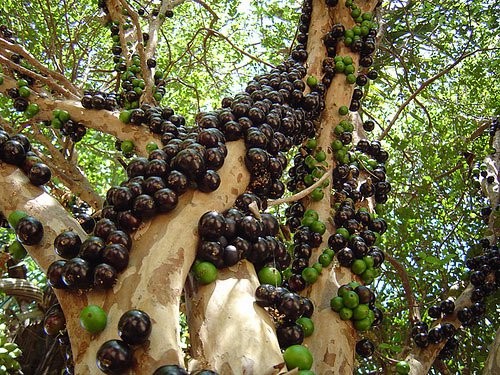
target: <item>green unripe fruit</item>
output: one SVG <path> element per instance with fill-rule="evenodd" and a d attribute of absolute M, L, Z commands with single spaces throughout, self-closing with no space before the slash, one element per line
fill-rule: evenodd
<path fill-rule="evenodd" d="M 364 319 L 368 317 L 369 309 L 368 305 L 364 304 L 359 304 L 358 306 L 353 309 L 353 319 L 356 320 L 360 320 Z"/>
<path fill-rule="evenodd" d="M 300 317 L 302 318 L 297 319 L 296 323 L 302 327 L 304 334 L 305 337 L 311 336 L 314 331 L 314 325 L 313 321 L 309 318 L 305 317 Z"/>
<path fill-rule="evenodd" d="M 326 159 L 326 154 L 322 149 L 315 154 L 315 157 L 316 161 L 321 162 L 325 161 Z"/>
<path fill-rule="evenodd" d="M 317 140 L 315 139 L 308 139 L 305 146 L 307 146 L 305 147 L 311 150 L 315 149 L 317 146 Z"/>
<path fill-rule="evenodd" d="M 214 264 L 210 262 L 203 261 L 201 262 L 196 262 L 192 269 L 195 279 L 201 284 L 205 285 L 214 282 L 217 278 L 218 271 Z"/>
<path fill-rule="evenodd" d="M 28 216 L 28 215 L 25 211 L 19 210 L 13 210 L 8 216 L 7 220 L 12 228 L 15 229 L 17 226 L 20 220 Z"/>
<path fill-rule="evenodd" d="M 96 305 L 89 305 L 81 310 L 80 317 L 80 325 L 87 331 L 93 334 L 103 331 L 106 326 L 107 322 L 107 315 L 105 311 L 100 307 Z"/>
<path fill-rule="evenodd" d="M 25 112 L 27 117 L 31 118 L 32 117 L 39 113 L 40 108 L 39 108 L 38 104 L 34 103 L 30 103 L 27 108 Z"/>
<path fill-rule="evenodd" d="M 22 97 L 26 98 L 30 96 L 30 90 L 27 86 L 23 86 L 19 88 L 19 95 Z"/>
<path fill-rule="evenodd" d="M 351 267 L 352 272 L 357 275 L 361 275 L 367 268 L 366 263 L 361 259 L 356 259 L 353 263 Z"/>
<path fill-rule="evenodd" d="M 340 115 L 345 116 L 343 115 L 347 115 L 349 111 L 347 106 L 341 106 L 338 111 Z"/>
<path fill-rule="evenodd" d="M 61 121 L 57 118 L 53 118 L 51 121 L 51 126 L 55 129 L 61 129 L 63 125 Z"/>
<path fill-rule="evenodd" d="M 17 79 L 17 86 L 20 88 L 26 86 L 28 86 L 28 84 L 27 80 L 23 79 L 19 79 L 18 81 Z"/>
<path fill-rule="evenodd" d="M 130 121 L 131 115 L 131 111 L 129 110 L 125 110 L 121 112 L 119 116 L 120 121 L 121 121 L 126 124 L 128 124 Z"/>
<path fill-rule="evenodd" d="M 344 308 L 343 298 L 339 296 L 335 297 L 330 300 L 330 306 L 332 310 L 336 312 L 340 312 L 341 309 Z"/>
<path fill-rule="evenodd" d="M 328 267 L 331 263 L 333 259 L 330 255 L 324 252 L 318 257 L 318 262 L 324 267 Z"/>
<path fill-rule="evenodd" d="M 283 356 L 288 370 L 293 370 L 291 369 L 297 368 L 300 370 L 308 370 L 312 367 L 313 359 L 312 355 L 308 348 L 301 345 L 291 345 L 284 351 Z"/>
<path fill-rule="evenodd" d="M 282 281 L 282 277 L 280 271 L 277 269 L 273 267 L 263 267 L 258 273 L 258 278 L 260 283 L 263 284 L 268 284 L 272 285 L 277 286 L 281 285 Z"/>
<path fill-rule="evenodd" d="M 396 365 L 396 372 L 399 374 L 408 374 L 410 371 L 410 365 L 405 361 L 399 361 Z"/>
<path fill-rule="evenodd" d="M 60 121 L 64 123 L 70 120 L 70 114 L 65 110 L 60 110 L 58 114 L 58 117 Z"/>
<path fill-rule="evenodd" d="M 365 318 L 363 319 L 354 321 L 354 327 L 359 331 L 363 331 L 361 332 L 368 330 L 371 326 L 371 322 L 369 318 Z"/>
<path fill-rule="evenodd" d="M 325 233 L 326 229 L 326 225 L 321 221 L 317 220 L 318 221 L 314 221 L 310 226 L 310 228 L 313 232 L 318 233 L 321 235 L 322 235 Z"/>
<path fill-rule="evenodd" d="M 351 309 L 347 307 L 342 307 L 339 312 L 339 317 L 340 315 L 341 320 L 350 320 L 352 317 L 352 313 L 353 315 L 352 309 Z"/>
<path fill-rule="evenodd" d="M 312 265 L 312 267 L 319 273 L 317 274 L 321 274 L 323 269 L 323 267 L 321 263 L 317 262 Z"/>
<path fill-rule="evenodd" d="M 312 284 L 318 280 L 319 274 L 317 270 L 315 268 L 311 267 L 307 267 L 303 269 L 301 274 L 303 279 L 305 280 L 307 284 Z"/>
<path fill-rule="evenodd" d="M 122 152 L 127 154 L 132 152 L 134 149 L 134 144 L 132 140 L 125 140 L 122 142 L 120 147 Z"/>
<path fill-rule="evenodd" d="M 159 148 L 157 144 L 154 142 L 149 142 L 146 146 L 146 150 L 149 154 L 150 153 L 153 151 L 158 149 Z"/>
<path fill-rule="evenodd" d="M 322 189 L 320 188 L 316 188 L 311 192 L 310 196 L 313 201 L 319 201 L 323 199 L 324 195 L 324 193 Z"/>
<path fill-rule="evenodd" d="M 358 306 L 359 304 L 359 297 L 356 292 L 352 291 L 347 291 L 343 296 L 344 301 L 344 305 L 349 308 L 352 309 Z"/>
<path fill-rule="evenodd" d="M 350 74 L 346 75 L 346 81 L 350 84 L 354 84 L 356 81 L 356 76 L 353 74 Z"/>
<path fill-rule="evenodd" d="M 318 83 L 318 79 L 314 76 L 309 76 L 306 82 L 309 87 L 312 88 L 316 87 Z"/>

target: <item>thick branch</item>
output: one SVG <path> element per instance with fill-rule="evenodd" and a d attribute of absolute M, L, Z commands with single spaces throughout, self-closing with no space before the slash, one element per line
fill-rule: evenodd
<path fill-rule="evenodd" d="M 207 194 L 191 190 L 180 197 L 178 207 L 167 215 L 160 215 L 142 225 L 133 235 L 134 241 L 128 268 L 119 276 L 118 282 L 113 289 L 106 292 L 93 291 L 85 293 L 67 292 L 63 290 L 55 290 L 65 314 L 76 366 L 76 373 L 96 374 L 95 355 L 99 346 L 105 341 L 117 337 L 116 328 L 119 319 L 124 312 L 133 308 L 141 309 L 151 316 L 153 323 L 153 330 L 148 343 L 135 351 L 136 364 L 132 373 L 139 374 L 150 374 L 159 366 L 165 364 L 184 364 L 180 343 L 179 305 L 184 284 L 195 257 L 197 237 L 197 220 L 192 220 L 208 210 L 223 210 L 234 201 L 248 183 L 248 176 L 242 172 L 245 147 L 241 141 L 228 144 L 228 157 L 224 166 L 220 171 L 222 185 L 216 193 Z M 28 247 L 28 250 L 44 270 L 56 258 L 52 246 L 55 236 L 65 229 L 74 228 L 84 240 L 85 235 L 79 226 L 57 202 L 40 189 L 30 185 L 22 172 L 10 166 L 0 165 L 0 188 L 3 193 L 0 197 L 0 209 L 7 216 L 13 209 L 23 209 L 40 220 L 44 225 L 44 237 L 40 246 Z M 81 309 L 88 304 L 101 305 L 108 314 L 108 324 L 105 330 L 97 336 L 91 336 L 80 327 L 78 317 Z"/>
<path fill-rule="evenodd" d="M 150 133 L 145 127 L 139 126 L 127 125 L 120 121 L 118 117 L 118 113 L 105 110 L 89 110 L 82 107 L 80 102 L 65 100 L 55 100 L 43 97 L 36 97 L 32 96 L 29 101 L 39 104 L 40 109 L 40 113 L 33 119 L 38 120 L 52 120 L 52 110 L 57 109 L 65 110 L 69 113 L 72 120 L 83 123 L 85 126 L 114 136 L 121 140 L 133 140 L 136 153 L 140 155 L 147 155 L 146 146 L 149 142 L 157 140 L 157 137 Z M 4 84 L 0 87 L 5 90 L 11 87 L 16 87 L 16 82 L 6 76 Z"/>

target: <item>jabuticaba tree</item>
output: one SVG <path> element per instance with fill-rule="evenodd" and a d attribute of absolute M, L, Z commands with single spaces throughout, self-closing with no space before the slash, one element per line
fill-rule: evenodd
<path fill-rule="evenodd" d="M 0 209 L 19 240 L 43 270 L 60 303 L 47 311 L 44 323 L 45 331 L 70 348 L 66 373 L 195 374 L 277 374 L 298 369 L 301 374 L 349 374 L 356 370 L 355 357 L 370 358 L 376 349 L 367 330 L 380 324 L 384 316 L 370 286 L 386 256 L 379 239 L 387 229 L 386 221 L 375 213 L 375 206 L 386 202 L 391 189 L 384 166 L 389 156 L 379 141 L 365 139 L 375 124 L 358 116 L 366 84 L 378 76 L 372 65 L 381 32 L 376 15 L 377 1 L 304 1 L 295 44 L 288 59 L 248 82 L 243 92 L 222 99 L 220 108 L 198 114 L 193 124 L 169 107 L 157 105 L 167 89 L 154 55 L 162 22 L 174 16 L 176 3 L 164 2 L 152 11 L 148 30 L 142 30 L 139 18 L 145 13 L 123 0 L 99 1 L 113 41 L 111 52 L 120 85 L 116 92 L 85 91 L 35 60 L 15 39 L 15 33 L 2 25 L 0 32 L 1 93 L 10 100 L 16 113 L 26 118 L 30 132 L 16 134 L 6 121 L 0 134 L 1 183 Z M 406 356 L 387 364 L 386 371 L 426 375 L 436 358 L 450 354 L 454 330 L 470 325 L 483 310 L 482 301 L 498 287 L 498 258 L 495 230 L 484 243 L 484 253 L 469 261 L 471 283 L 454 303 L 445 300 L 428 315 L 442 320 L 429 328 L 412 316 L 412 344 Z M 126 178 L 100 198 L 75 164 L 70 147 L 81 140 L 88 129 L 112 135 L 125 155 L 135 153 L 124 165 Z M 74 219 L 53 195 L 57 189 L 50 182 L 54 177 L 94 209 L 94 215 L 78 214 Z M 188 361 L 181 347 L 180 305 L 185 306 L 191 347 Z M 55 136 L 63 138 L 69 147 L 61 152 L 42 136 L 43 127 L 49 127 Z M 499 185 L 494 173 L 480 177 L 488 187 L 493 213 L 498 204 L 491 194 Z M 498 168 L 498 155 L 488 164 Z M 495 124 L 491 137 L 499 142 Z"/>

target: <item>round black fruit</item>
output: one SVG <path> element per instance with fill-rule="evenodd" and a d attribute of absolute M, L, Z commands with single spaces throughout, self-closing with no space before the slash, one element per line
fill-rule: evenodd
<path fill-rule="evenodd" d="M 77 233 L 72 231 L 64 231 L 57 236 L 54 241 L 54 249 L 56 253 L 63 258 L 68 259 L 75 257 L 79 254 L 81 244 L 82 244 L 81 240 Z"/>
<path fill-rule="evenodd" d="M 128 371 L 133 363 L 133 353 L 130 347 L 124 342 L 120 340 L 110 340 L 102 344 L 97 353 L 96 360 L 97 367 L 106 374 L 122 374 Z"/>
<path fill-rule="evenodd" d="M 182 368 L 177 365 L 165 365 L 156 369 L 153 375 L 187 375 L 189 374 L 186 370 Z"/>
<path fill-rule="evenodd" d="M 35 245 L 40 243 L 44 233 L 43 226 L 40 221 L 35 218 L 30 216 L 26 216 L 20 220 L 16 228 L 16 233 L 19 240 L 23 245 Z"/>
<path fill-rule="evenodd" d="M 151 332 L 152 326 L 150 318 L 146 313 L 140 310 L 129 310 L 123 314 L 118 323 L 118 333 L 121 339 L 128 344 L 133 345 L 142 344 L 148 339 Z"/>
<path fill-rule="evenodd" d="M 356 343 L 356 353 L 361 356 L 361 357 L 366 358 L 370 357 L 373 353 L 375 349 L 373 342 L 368 339 L 362 339 Z"/>

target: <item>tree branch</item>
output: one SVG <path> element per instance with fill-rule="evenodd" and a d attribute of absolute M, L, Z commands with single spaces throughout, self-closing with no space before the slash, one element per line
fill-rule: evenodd
<path fill-rule="evenodd" d="M 0 38 L 0 47 L 3 49 L 9 50 L 14 53 L 21 55 L 27 62 L 42 74 L 52 78 L 57 81 L 71 93 L 76 96 L 79 97 L 81 94 L 78 88 L 71 83 L 64 75 L 58 72 L 53 71 L 49 69 L 43 65 L 21 46 L 16 44 L 11 43 L 3 38 Z"/>
<path fill-rule="evenodd" d="M 460 56 L 453 62 L 436 74 L 422 83 L 400 106 L 390 122 L 379 137 L 378 139 L 381 140 L 387 135 L 403 111 L 424 89 L 430 85 L 435 81 L 444 75 L 448 73 L 457 65 L 462 61 L 467 58 L 479 52 L 485 51 L 485 49 L 479 49 L 466 53 L 464 53 Z"/>
<path fill-rule="evenodd" d="M 159 142 L 158 136 L 151 134 L 147 128 L 142 126 L 127 125 L 121 122 L 118 117 L 118 113 L 105 110 L 89 110 L 82 107 L 80 102 L 65 100 L 55 100 L 40 96 L 38 97 L 30 97 L 30 101 L 38 104 L 40 108 L 39 114 L 34 117 L 33 120 L 52 120 L 52 111 L 55 109 L 67 110 L 72 120 L 83 123 L 85 126 L 114 136 L 121 140 L 133 140 L 136 153 L 140 155 L 147 155 L 146 146 L 149 142 L 154 141 Z M 6 90 L 12 87 L 16 87 L 16 82 L 9 77 L 5 77 L 4 84 L 0 87 Z"/>

